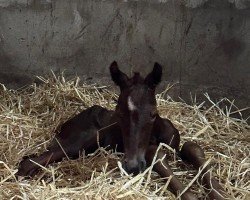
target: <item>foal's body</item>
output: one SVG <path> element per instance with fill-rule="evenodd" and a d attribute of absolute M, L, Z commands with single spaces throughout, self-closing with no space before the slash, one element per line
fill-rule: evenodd
<path fill-rule="evenodd" d="M 80 153 L 83 151 L 87 154 L 92 153 L 99 147 L 103 147 L 115 150 L 119 152 L 124 152 L 124 147 L 122 138 L 122 134 L 120 128 L 115 120 L 115 112 L 104 108 L 95 104 L 94 106 L 88 108 L 66 122 L 61 126 L 61 130 L 55 136 L 44 155 L 52 155 L 49 161 L 46 159 L 42 164 L 40 161 L 40 157 L 36 158 L 32 158 L 33 161 L 37 161 L 41 164 L 44 165 L 52 162 L 59 161 L 64 157 L 68 157 L 73 159 L 78 158 Z M 150 140 L 150 145 L 158 145 L 163 141 L 174 149 L 178 152 L 179 150 L 179 140 L 180 142 L 178 131 L 172 124 L 169 120 L 161 118 L 158 114 L 157 116 Z M 32 176 L 40 166 L 33 164 L 28 167 L 26 165 L 24 169 L 19 168 L 19 175 L 27 176 Z M 167 137 L 164 138 L 164 133 L 167 133 Z M 30 162 L 27 160 L 23 160 L 25 161 Z"/>
<path fill-rule="evenodd" d="M 137 174 L 151 164 L 159 143 L 164 143 L 175 149 L 182 159 L 192 164 L 198 170 L 205 162 L 205 158 L 203 150 L 196 144 L 192 142 L 186 142 L 183 146 L 181 152 L 179 149 L 180 137 L 178 131 L 169 120 L 161 118 L 156 111 L 156 105 L 154 93 L 154 89 L 159 81 L 157 76 L 159 75 L 159 66 L 155 66 L 154 70 L 144 80 L 137 74 L 132 79 L 128 79 L 118 68 L 115 62 L 110 67 L 112 78 L 116 84 L 120 86 L 121 92 L 116 110 L 112 111 L 106 109 L 99 106 L 93 106 L 83 111 L 62 125 L 60 132 L 56 135 L 51 144 L 46 152 L 39 156 L 23 160 L 20 164 L 17 175 L 24 176 L 33 176 L 40 167 L 34 163 L 35 162 L 41 165 L 45 166 L 50 163 L 57 162 L 66 156 L 70 158 L 78 158 L 80 152 L 84 150 L 87 154 L 94 151 L 100 146 L 110 148 L 125 153 L 125 159 L 123 165 L 124 169 L 129 173 Z M 206 167 L 202 174 L 204 176 L 201 181 L 207 189 L 210 199 L 217 199 L 221 200 L 227 197 L 223 189 L 216 180 L 208 173 L 209 167 Z M 182 192 L 185 188 L 173 174 L 165 158 L 162 163 L 156 163 L 153 169 L 163 177 L 173 176 L 169 185 L 170 190 L 176 195 Z M 194 194 L 187 190 L 181 195 L 181 199 L 193 200 L 197 199 Z M 165 155 L 163 151 L 158 151 L 158 158 L 162 158 Z"/>

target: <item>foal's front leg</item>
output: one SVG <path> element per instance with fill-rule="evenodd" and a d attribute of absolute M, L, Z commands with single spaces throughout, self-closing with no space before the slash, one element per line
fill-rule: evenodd
<path fill-rule="evenodd" d="M 157 115 L 156 120 L 155 120 L 152 132 L 152 136 L 154 139 L 156 143 L 156 145 L 152 145 L 148 148 L 146 156 L 147 164 L 151 164 L 159 144 L 164 143 L 176 150 L 176 152 L 179 152 L 180 136 L 178 131 L 168 119 L 164 119 Z M 169 166 L 166 158 L 164 158 L 162 162 L 159 162 L 154 165 L 154 171 L 156 171 L 161 177 L 165 177 L 167 178 L 171 176 L 173 176 L 172 177 L 169 184 L 169 188 L 176 196 L 182 192 L 185 188 L 183 184 L 176 178 L 173 173 Z M 184 200 L 196 200 L 197 198 L 193 193 L 188 190 L 182 194 L 180 198 Z M 162 158 L 165 154 L 165 152 L 161 150 L 160 149 L 157 155 L 157 159 Z"/>
<path fill-rule="evenodd" d="M 165 158 L 160 162 L 158 162 L 154 164 L 153 168 L 161 177 L 166 178 L 172 177 L 168 186 L 171 192 L 176 196 L 178 196 L 185 188 L 182 183 L 178 180 L 171 170 L 166 158 Z M 157 145 L 152 145 L 147 149 L 146 156 L 146 160 L 148 165 L 150 165 L 152 162 L 158 147 Z M 198 200 L 198 199 L 193 193 L 188 190 L 186 191 L 179 197 L 183 200 Z M 163 158 L 165 154 L 164 152 L 165 151 L 159 150 L 157 155 L 157 159 L 155 160 L 161 159 Z"/>
<path fill-rule="evenodd" d="M 55 162 L 59 162 L 64 156 L 65 158 L 65 154 L 60 148 L 56 148 L 56 149 L 46 151 L 39 156 L 35 157 L 28 157 L 23 159 L 20 163 L 18 169 L 18 173 L 17 171 L 16 176 L 30 177 L 34 176 L 41 167 L 42 166 L 46 166 L 51 163 Z"/>
<path fill-rule="evenodd" d="M 179 132 L 169 120 L 158 117 L 157 118 L 155 123 L 155 127 L 153 131 L 154 136 L 155 136 L 158 143 L 164 143 L 170 146 L 174 149 L 175 149 L 182 159 L 190 164 L 192 164 L 197 170 L 204 165 L 206 161 L 204 152 L 200 146 L 193 142 L 186 142 L 183 146 L 181 150 L 181 152 L 179 152 L 179 147 L 180 139 Z M 219 183 L 209 172 L 210 167 L 206 167 L 203 171 L 201 175 L 201 182 L 205 187 L 206 192 L 208 192 L 208 195 L 211 200 L 223 200 L 230 197 L 228 195 Z"/>
<path fill-rule="evenodd" d="M 208 195 L 211 200 L 215 200 L 214 199 L 218 200 L 231 199 L 231 197 L 226 193 L 224 189 L 215 178 L 211 175 L 209 166 L 206 166 L 201 173 L 201 182 L 205 187 L 206 192 L 208 192 Z M 206 161 L 204 152 L 202 148 L 197 144 L 189 141 L 184 144 L 181 150 L 180 155 L 183 160 L 191 164 L 198 170 L 203 167 Z"/>

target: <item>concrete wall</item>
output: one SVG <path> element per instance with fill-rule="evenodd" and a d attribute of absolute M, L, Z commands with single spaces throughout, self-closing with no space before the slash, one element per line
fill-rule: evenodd
<path fill-rule="evenodd" d="M 10 87 L 18 87 L 29 83 L 34 80 L 34 75 L 47 74 L 51 69 L 57 72 L 65 70 L 68 75 L 78 75 L 84 78 L 93 77 L 93 81 L 109 81 L 108 66 L 113 60 L 117 60 L 123 70 L 128 73 L 138 70 L 144 74 L 150 70 L 155 60 L 164 66 L 164 85 L 169 82 L 180 82 L 172 91 L 172 95 L 177 98 L 179 96 L 186 100 L 190 100 L 190 92 L 197 95 L 199 99 L 203 98 L 202 92 L 207 92 L 216 99 L 226 96 L 232 99 L 236 99 L 236 103 L 241 107 L 249 106 L 250 96 L 250 0 L 143 0 L 137 1 L 125 0 L 5 0 L 0 0 L 0 82 Z"/>

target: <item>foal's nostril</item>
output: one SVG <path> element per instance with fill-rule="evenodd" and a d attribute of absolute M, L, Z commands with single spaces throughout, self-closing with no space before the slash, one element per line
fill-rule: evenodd
<path fill-rule="evenodd" d="M 122 167 L 127 173 L 127 161 L 123 161 L 122 163 Z"/>
<path fill-rule="evenodd" d="M 145 170 L 146 168 L 146 162 L 147 161 L 144 160 L 140 161 L 139 165 L 140 163 L 139 167 L 141 172 Z"/>

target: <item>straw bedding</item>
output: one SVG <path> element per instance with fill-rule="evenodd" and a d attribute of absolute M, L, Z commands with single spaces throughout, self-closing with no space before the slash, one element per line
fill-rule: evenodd
<path fill-rule="evenodd" d="M 53 73 L 49 78 L 38 77 L 44 83 L 38 86 L 34 84 L 19 90 L 7 90 L 4 85 L 0 85 L 0 199 L 176 199 L 167 189 L 168 180 L 163 180 L 150 168 L 143 173 L 133 177 L 125 173 L 119 165 L 123 155 L 116 152 L 108 152 L 102 148 L 90 155 L 81 157 L 77 160 L 69 160 L 65 158 L 62 162 L 54 164 L 42 169 L 35 178 L 28 180 L 17 180 L 14 175 L 17 170 L 17 166 L 24 155 L 39 154 L 45 150 L 55 133 L 58 126 L 82 110 L 95 104 L 111 109 L 115 108 L 117 96 L 109 87 L 98 87 L 94 85 L 79 84 L 79 77 L 66 81 L 63 76 L 56 77 Z M 158 109 L 161 116 L 169 118 L 180 131 L 182 143 L 189 140 L 196 141 L 203 146 L 209 163 L 213 166 L 212 171 L 229 193 L 237 199 L 250 199 L 250 165 L 249 154 L 250 128 L 245 120 L 231 118 L 230 114 L 240 112 L 234 104 L 225 98 L 216 103 L 212 102 L 207 94 L 207 100 L 212 105 L 205 109 L 194 101 L 192 106 L 179 102 L 172 101 L 170 97 L 166 95 L 167 90 L 157 96 Z M 190 166 L 184 164 L 167 145 L 161 145 L 166 151 L 169 158 L 169 162 L 176 176 L 188 187 L 202 199 L 207 199 L 202 187 L 198 184 L 195 170 Z M 227 102 L 230 106 L 220 108 L 223 102 Z"/>

